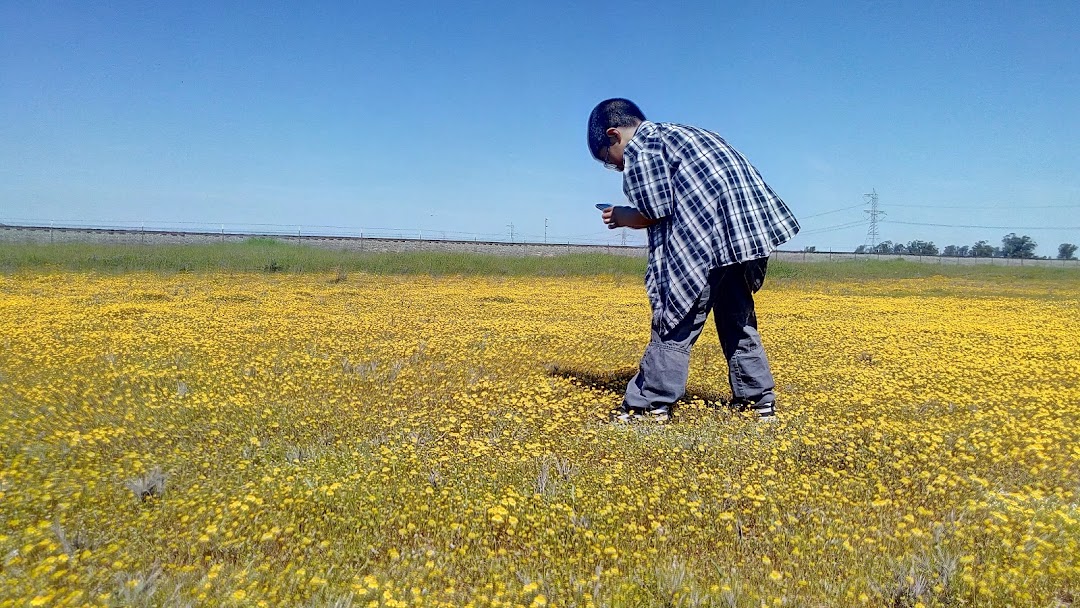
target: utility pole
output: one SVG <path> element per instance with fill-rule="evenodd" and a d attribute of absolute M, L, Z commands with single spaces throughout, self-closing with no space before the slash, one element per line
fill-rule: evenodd
<path fill-rule="evenodd" d="M 547 244 L 547 236 L 548 222 L 548 218 L 545 218 L 544 223 L 544 243 Z"/>
<path fill-rule="evenodd" d="M 871 252 L 875 249 L 879 235 L 878 226 L 879 217 L 885 215 L 884 211 L 880 210 L 878 196 L 874 188 L 872 192 L 864 195 L 870 205 L 870 209 L 863 211 L 870 216 L 870 222 L 867 235 L 867 239 L 870 243 Z"/>
<path fill-rule="evenodd" d="M 627 243 L 626 231 L 625 227 L 621 229 L 621 246 L 625 247 Z"/>
<path fill-rule="evenodd" d="M 514 241 L 514 225 L 515 224 L 511 223 L 507 225 L 510 231 L 510 242 L 513 243 Z"/>

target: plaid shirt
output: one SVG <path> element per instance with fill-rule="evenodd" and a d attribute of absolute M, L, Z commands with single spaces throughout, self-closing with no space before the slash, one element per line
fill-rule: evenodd
<path fill-rule="evenodd" d="M 624 150 L 624 191 L 630 202 L 648 219 L 664 219 L 648 228 L 649 260 L 645 280 L 653 312 L 653 325 L 662 333 L 669 331 L 688 314 L 702 291 L 711 269 L 766 257 L 778 246 L 790 240 L 799 230 L 799 224 L 785 203 L 777 196 L 747 159 L 715 133 L 690 126 L 644 121 Z"/>

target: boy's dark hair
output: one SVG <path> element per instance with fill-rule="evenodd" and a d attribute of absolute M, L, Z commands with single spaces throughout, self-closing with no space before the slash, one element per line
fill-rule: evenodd
<path fill-rule="evenodd" d="M 600 102 L 592 111 L 589 118 L 587 130 L 587 144 L 592 155 L 595 159 L 600 160 L 600 151 L 612 144 L 606 132 L 608 128 L 629 127 L 645 120 L 645 116 L 637 105 L 628 99 L 620 98 L 612 98 Z"/>

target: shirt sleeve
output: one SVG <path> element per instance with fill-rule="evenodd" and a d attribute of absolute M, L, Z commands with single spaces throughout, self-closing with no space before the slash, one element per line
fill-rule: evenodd
<path fill-rule="evenodd" d="M 667 163 L 659 145 L 650 145 L 637 151 L 627 164 L 624 175 L 624 193 L 641 214 L 650 219 L 658 220 L 672 214 L 672 190 Z"/>

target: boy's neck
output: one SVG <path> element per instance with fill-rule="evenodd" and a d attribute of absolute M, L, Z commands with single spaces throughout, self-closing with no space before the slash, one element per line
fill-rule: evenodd
<path fill-rule="evenodd" d="M 632 139 L 639 127 L 641 126 L 642 122 L 638 121 L 636 124 L 629 126 L 621 127 L 617 127 L 617 129 L 620 133 L 622 137 L 623 141 L 628 142 Z"/>

